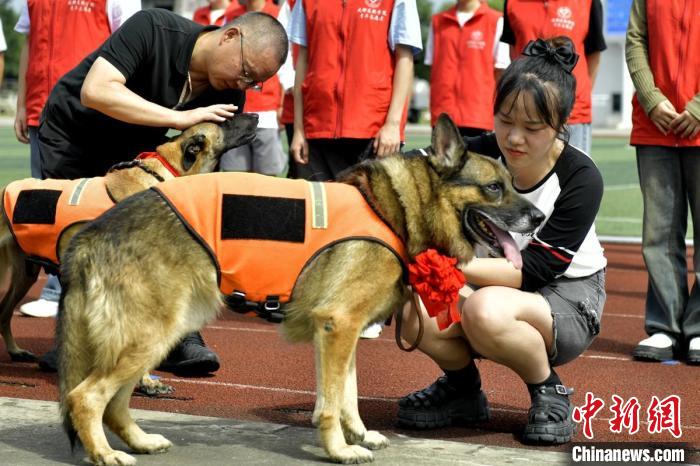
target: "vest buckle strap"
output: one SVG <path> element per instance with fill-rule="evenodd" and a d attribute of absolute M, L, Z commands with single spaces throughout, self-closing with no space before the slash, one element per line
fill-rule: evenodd
<path fill-rule="evenodd" d="M 260 303 L 260 308 L 259 315 L 269 321 L 275 323 L 279 323 L 283 321 L 284 315 L 280 301 L 279 296 L 273 295 L 269 295 L 263 303 Z"/>
<path fill-rule="evenodd" d="M 239 313 L 246 313 L 252 311 L 258 312 L 259 303 L 252 301 L 248 301 L 244 292 L 238 290 L 234 290 L 231 294 L 226 296 L 224 300 L 228 307 L 233 311 Z"/>

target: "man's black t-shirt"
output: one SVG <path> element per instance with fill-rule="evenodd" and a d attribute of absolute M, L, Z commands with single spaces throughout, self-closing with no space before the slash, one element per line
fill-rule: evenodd
<path fill-rule="evenodd" d="M 185 104 L 177 106 L 188 77 L 188 70 L 195 43 L 200 34 L 215 27 L 199 25 L 167 10 L 150 9 L 136 13 L 95 51 L 59 80 L 51 92 L 42 115 L 39 134 L 44 177 L 67 178 L 102 175 L 115 163 L 132 159 L 141 152 L 154 150 L 156 146 L 163 142 L 168 129 L 128 124 L 83 106 L 80 102 L 80 91 L 86 75 L 97 57 L 104 57 L 126 77 L 126 87 L 148 101 L 170 108 L 186 109 L 230 102 L 242 110 L 245 94 L 239 90 L 218 91 L 210 88 Z"/>

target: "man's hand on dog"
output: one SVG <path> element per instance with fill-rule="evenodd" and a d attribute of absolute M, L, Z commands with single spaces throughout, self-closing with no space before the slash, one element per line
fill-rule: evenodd
<path fill-rule="evenodd" d="M 230 104 L 216 104 L 210 106 L 197 108 L 190 110 L 180 111 L 175 129 L 183 130 L 196 124 L 209 121 L 210 122 L 221 123 L 228 119 L 232 118 L 237 108 L 237 106 Z"/>

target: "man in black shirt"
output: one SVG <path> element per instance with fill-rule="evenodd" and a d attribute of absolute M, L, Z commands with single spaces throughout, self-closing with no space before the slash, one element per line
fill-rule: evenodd
<path fill-rule="evenodd" d="M 223 27 L 202 26 L 166 10 L 150 9 L 135 14 L 99 48 L 59 80 L 46 103 L 39 128 L 40 147 L 44 177 L 71 178 L 103 175 L 114 163 L 132 159 L 140 152 L 151 150 L 164 140 L 169 128 L 183 129 L 203 121 L 221 122 L 243 108 L 245 90 L 275 74 L 283 62 L 287 51 L 287 38 L 283 28 L 274 18 L 259 13 L 243 16 Z"/>
<path fill-rule="evenodd" d="M 221 122 L 243 109 L 246 88 L 253 87 L 275 74 L 287 56 L 288 39 L 282 25 L 271 16 L 259 13 L 249 13 L 220 28 L 200 25 L 166 10 L 150 9 L 134 14 L 105 43 L 59 80 L 53 89 L 43 111 L 39 128 L 39 142 L 43 177 L 71 179 L 104 175 L 114 163 L 130 160 L 141 152 L 152 150 L 164 141 L 169 128 L 184 129 L 204 121 Z M 218 356 L 204 346 L 201 335 L 194 333 L 186 337 L 170 354 L 160 368 L 186 375 L 214 372 L 219 368 Z M 56 370 L 55 349 L 39 359 L 43 370 Z"/>

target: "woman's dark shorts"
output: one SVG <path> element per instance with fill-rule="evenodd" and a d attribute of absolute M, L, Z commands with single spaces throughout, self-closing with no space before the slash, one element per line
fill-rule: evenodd
<path fill-rule="evenodd" d="M 605 269 L 589 276 L 578 278 L 560 278 L 548 285 L 538 290 L 550 305 L 553 322 L 554 341 L 549 355 L 549 359 L 552 366 L 562 365 L 574 359 L 586 350 L 600 331 L 600 323 L 606 298 L 605 285 Z"/>

